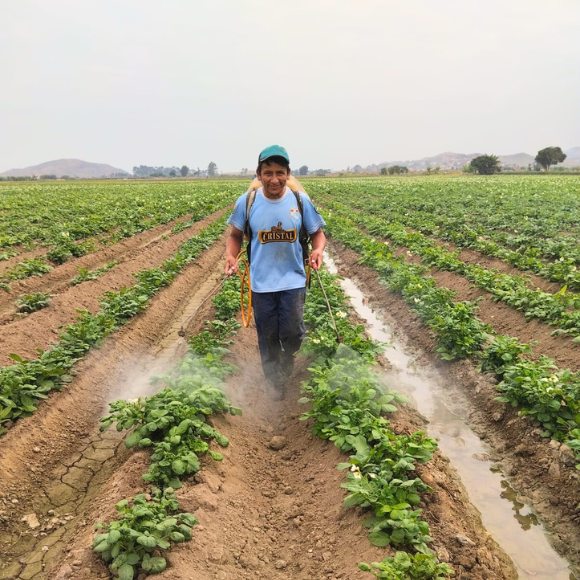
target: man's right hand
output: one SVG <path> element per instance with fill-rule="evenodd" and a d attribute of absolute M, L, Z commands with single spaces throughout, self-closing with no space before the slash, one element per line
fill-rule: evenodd
<path fill-rule="evenodd" d="M 229 276 L 239 271 L 239 266 L 237 258 L 233 256 L 226 256 L 225 269 L 225 274 Z"/>

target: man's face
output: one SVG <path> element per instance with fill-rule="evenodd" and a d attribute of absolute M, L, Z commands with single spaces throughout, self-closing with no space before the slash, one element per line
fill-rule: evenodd
<path fill-rule="evenodd" d="M 277 199 L 281 197 L 285 190 L 287 180 L 290 174 L 289 170 L 287 171 L 285 167 L 276 163 L 272 162 L 270 164 L 262 163 L 261 172 L 257 175 L 262 184 L 264 193 L 268 198 Z"/>

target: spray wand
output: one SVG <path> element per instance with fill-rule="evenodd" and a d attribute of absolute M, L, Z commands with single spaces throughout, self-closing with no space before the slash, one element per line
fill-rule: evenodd
<path fill-rule="evenodd" d="M 250 276 L 249 266 L 246 260 L 242 256 L 247 250 L 243 250 L 237 255 L 237 260 L 241 262 L 245 267 L 242 273 L 238 268 L 238 274 L 241 279 L 241 303 L 242 323 L 245 328 L 249 327 L 252 307 L 252 302 Z M 191 319 L 205 303 L 210 298 L 214 295 L 216 291 L 222 287 L 225 282 L 233 272 L 230 270 L 227 276 L 222 277 L 218 283 L 212 289 L 208 295 L 193 312 L 183 322 L 178 333 L 178 337 L 185 337 L 186 335 L 184 328 Z M 246 314 L 244 310 L 244 293 L 246 286 L 248 291 L 248 309 Z"/>
<path fill-rule="evenodd" d="M 336 335 L 336 339 L 338 344 L 342 344 L 342 339 L 339 334 L 332 311 L 332 309 L 328 298 L 321 279 L 320 274 L 318 269 L 315 269 L 319 283 L 323 293 L 332 322 L 333 327 Z"/>

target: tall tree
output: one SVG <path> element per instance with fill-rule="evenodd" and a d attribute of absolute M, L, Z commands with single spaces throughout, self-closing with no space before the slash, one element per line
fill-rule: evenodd
<path fill-rule="evenodd" d="M 209 163 L 208 168 L 208 177 L 212 178 L 216 176 L 217 174 L 217 165 L 213 161 Z"/>
<path fill-rule="evenodd" d="M 495 173 L 499 173 L 501 169 L 500 163 L 498 157 L 494 155 L 482 155 L 475 158 L 471 161 L 470 165 L 473 171 L 478 173 L 482 175 L 491 175 Z"/>
<path fill-rule="evenodd" d="M 547 148 L 540 150 L 534 160 L 543 167 L 547 171 L 549 171 L 551 166 L 563 162 L 567 156 L 560 147 L 547 147 Z"/>
<path fill-rule="evenodd" d="M 189 173 L 189 168 L 185 165 L 183 165 L 180 170 L 180 173 L 182 177 L 186 177 Z"/>
<path fill-rule="evenodd" d="M 304 176 L 308 174 L 308 167 L 304 165 L 299 168 L 299 174 L 300 176 Z"/>

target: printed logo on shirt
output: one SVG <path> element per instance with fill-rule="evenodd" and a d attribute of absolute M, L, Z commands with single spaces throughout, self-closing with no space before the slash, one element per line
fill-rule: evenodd
<path fill-rule="evenodd" d="M 298 221 L 300 218 L 300 212 L 298 208 L 291 208 L 290 211 L 290 216 L 294 221 Z"/>
<path fill-rule="evenodd" d="M 278 226 L 272 226 L 270 230 L 259 230 L 258 237 L 261 243 L 264 244 L 275 242 L 287 242 L 292 243 L 296 241 L 297 237 L 297 230 L 284 230 L 282 227 L 282 222 L 278 222 Z"/>

